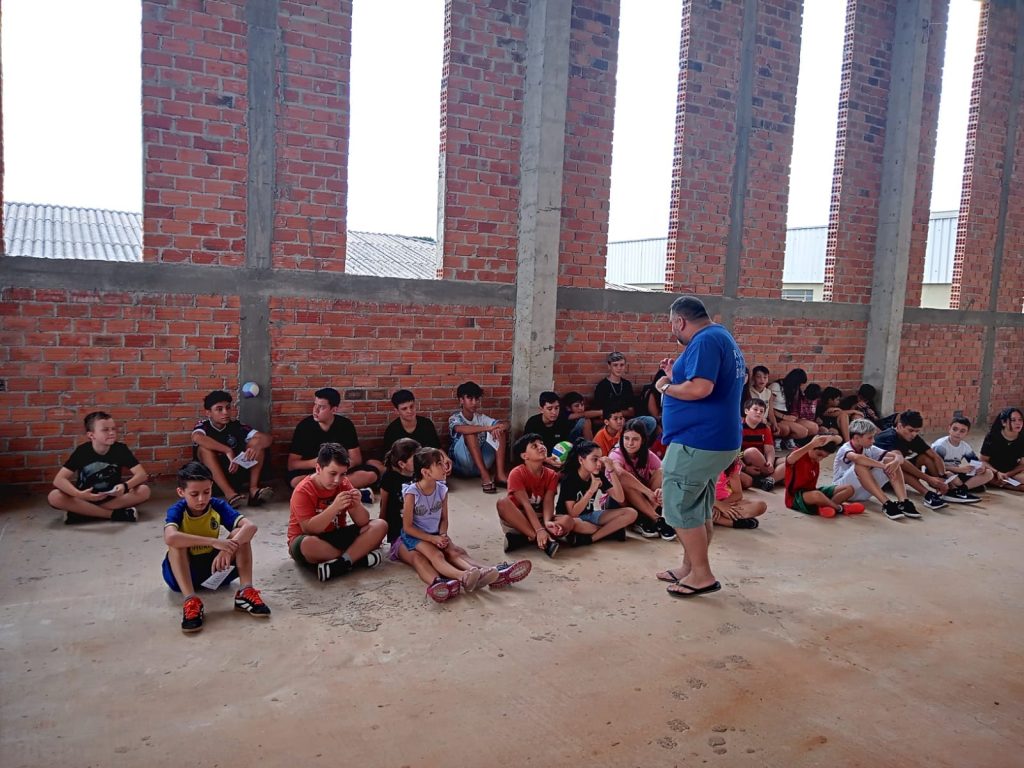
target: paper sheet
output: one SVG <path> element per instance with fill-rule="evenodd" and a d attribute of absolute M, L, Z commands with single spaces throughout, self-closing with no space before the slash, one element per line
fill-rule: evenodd
<path fill-rule="evenodd" d="M 233 569 L 233 566 L 223 570 L 212 573 L 200 586 L 213 590 L 217 589 L 223 584 L 225 580 L 231 573 Z"/>
<path fill-rule="evenodd" d="M 245 469 L 249 469 L 257 464 L 259 460 L 250 460 L 246 458 L 244 454 L 239 454 L 232 459 L 231 463 Z"/>

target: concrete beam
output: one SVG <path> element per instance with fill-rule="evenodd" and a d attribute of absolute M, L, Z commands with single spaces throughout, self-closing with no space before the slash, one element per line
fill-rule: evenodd
<path fill-rule="evenodd" d="M 865 347 L 863 380 L 874 385 L 879 391 L 881 412 L 891 412 L 894 405 L 904 313 L 919 152 L 931 5 L 930 0 L 907 0 L 897 4 L 881 175 L 881 186 L 868 332 Z"/>
<path fill-rule="evenodd" d="M 531 0 L 528 7 L 526 81 L 524 94 L 521 154 L 521 187 L 519 216 L 515 320 L 511 396 L 511 419 L 516 432 L 536 409 L 536 397 L 539 391 L 552 389 L 558 290 L 557 283 L 561 226 L 561 209 L 569 71 L 569 43 L 571 27 L 571 0 Z"/>
<path fill-rule="evenodd" d="M 246 265 L 253 268 L 270 268 L 273 233 L 276 153 L 275 142 L 275 52 L 279 36 L 278 17 L 278 0 L 251 0 L 246 4 L 248 75 L 248 95 L 247 126 L 249 142 L 247 166 L 247 226 L 245 252 Z"/>

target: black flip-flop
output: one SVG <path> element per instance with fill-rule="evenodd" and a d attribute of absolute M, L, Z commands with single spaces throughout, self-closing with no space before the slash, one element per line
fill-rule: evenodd
<path fill-rule="evenodd" d="M 679 577 L 674 576 L 674 571 L 670 569 L 667 569 L 663 572 L 669 574 L 673 577 L 671 578 L 662 578 L 660 575 L 656 574 L 656 578 L 660 581 L 672 584 L 677 584 L 679 581 Z"/>
<path fill-rule="evenodd" d="M 690 592 L 682 592 L 668 588 L 666 590 L 671 596 L 679 598 L 688 598 L 719 591 L 722 588 L 720 582 L 716 581 L 714 583 L 702 588 L 695 588 L 678 581 L 676 586 L 691 590 Z"/>

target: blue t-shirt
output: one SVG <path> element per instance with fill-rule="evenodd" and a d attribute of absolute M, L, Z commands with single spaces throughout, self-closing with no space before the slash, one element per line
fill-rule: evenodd
<path fill-rule="evenodd" d="M 689 401 L 676 399 L 667 394 L 663 396 L 663 443 L 681 443 L 692 448 L 711 451 L 739 450 L 742 442 L 741 421 L 736 418 L 742 396 L 745 361 L 735 341 L 724 327 L 713 323 L 695 334 L 673 366 L 672 383 L 676 385 L 695 378 L 707 379 L 713 382 L 713 390 L 708 396 L 700 400 Z"/>

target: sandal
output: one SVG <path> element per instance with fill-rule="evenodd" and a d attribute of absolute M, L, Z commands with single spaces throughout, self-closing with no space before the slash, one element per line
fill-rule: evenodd
<path fill-rule="evenodd" d="M 481 487 L 484 494 L 496 494 L 497 490 L 496 486 L 494 482 L 489 482 L 483 483 Z"/>
<path fill-rule="evenodd" d="M 246 496 L 240 493 L 236 493 L 227 500 L 227 503 L 232 507 L 237 509 L 241 505 L 246 502 Z"/>
<path fill-rule="evenodd" d="M 251 507 L 256 507 L 261 506 L 266 502 L 271 500 L 274 494 L 273 489 L 269 487 L 260 487 L 254 494 L 250 494 L 248 501 L 248 505 Z"/>
<path fill-rule="evenodd" d="M 722 588 L 720 582 L 716 581 L 710 585 L 700 588 L 692 587 L 681 582 L 678 582 L 674 585 L 675 589 L 669 587 L 666 591 L 672 596 L 678 598 L 687 598 L 694 597 L 719 591 Z M 690 591 L 686 592 L 680 591 L 679 587 Z"/>
<path fill-rule="evenodd" d="M 656 578 L 660 581 L 673 584 L 679 583 L 680 577 L 676 576 L 673 570 L 669 569 L 661 573 L 656 574 Z M 667 574 L 668 578 L 663 577 L 662 573 Z"/>

